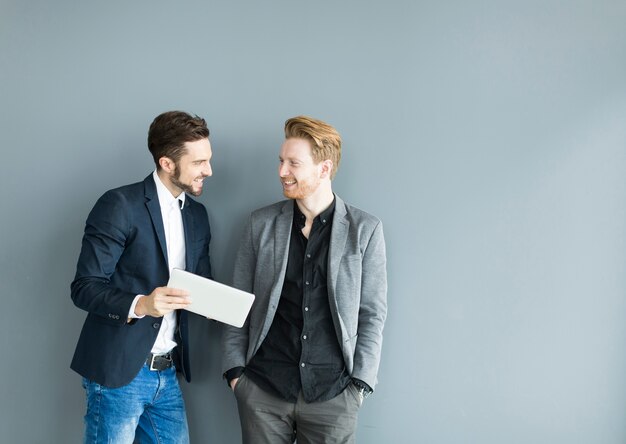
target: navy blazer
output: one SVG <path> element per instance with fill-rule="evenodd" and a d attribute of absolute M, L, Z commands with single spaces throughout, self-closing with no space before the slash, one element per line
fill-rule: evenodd
<path fill-rule="evenodd" d="M 132 381 L 146 360 L 156 339 L 162 319 L 148 316 L 128 323 L 127 318 L 133 299 L 139 294 L 148 295 L 156 288 L 167 284 L 169 276 L 165 235 L 156 186 L 151 173 L 144 181 L 107 191 L 97 202 L 88 216 L 75 278 L 71 285 L 71 297 L 76 306 L 88 312 L 70 367 L 86 378 L 111 388 L 120 387 Z M 187 196 L 182 213 L 185 236 L 187 270 L 205 277 L 211 277 L 209 246 L 211 236 L 206 208 Z M 189 382 L 191 378 L 188 355 L 187 311 L 177 310 L 178 327 L 175 336 L 178 346 L 174 355 L 176 366 Z"/>

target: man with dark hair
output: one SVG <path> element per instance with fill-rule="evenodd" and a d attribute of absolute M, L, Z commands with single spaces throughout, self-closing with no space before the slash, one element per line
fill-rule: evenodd
<path fill-rule="evenodd" d="M 304 116 L 288 119 L 285 125 L 285 139 L 280 152 L 279 176 L 286 200 L 254 211 L 243 234 L 234 269 L 234 286 L 257 295 L 244 328 L 225 327 L 223 341 L 223 373 L 237 399 L 244 444 L 260 443 L 275 444 L 291 443 L 297 438 L 298 444 L 331 443 L 354 443 L 358 411 L 364 399 L 374 388 L 381 355 L 382 333 L 386 315 L 386 254 L 381 222 L 377 218 L 346 203 L 333 193 L 331 183 L 341 159 L 341 137 L 333 127 L 319 120 Z"/>
<path fill-rule="evenodd" d="M 176 374 L 177 369 L 190 382 L 187 329 L 187 312 L 183 310 L 191 302 L 183 290 L 166 287 L 171 269 L 180 268 L 211 278 L 209 246 L 211 236 L 206 208 L 189 197 L 201 195 L 204 179 L 212 174 L 210 163 L 212 152 L 205 120 L 178 110 L 156 116 L 149 130 L 148 144 L 156 165 L 155 171 L 142 181 L 108 191 L 98 200 L 87 219 L 75 278 L 71 285 L 71 297 L 76 306 L 88 312 L 70 367 L 83 376 L 83 385 L 86 391 L 85 443 L 189 443 L 185 408 Z"/>

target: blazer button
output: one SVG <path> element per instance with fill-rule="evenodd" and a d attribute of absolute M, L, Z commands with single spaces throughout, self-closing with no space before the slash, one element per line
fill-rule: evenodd
<path fill-rule="evenodd" d="M 155 323 L 152 325 L 154 329 L 158 329 L 160 326 L 160 324 L 159 323 Z"/>

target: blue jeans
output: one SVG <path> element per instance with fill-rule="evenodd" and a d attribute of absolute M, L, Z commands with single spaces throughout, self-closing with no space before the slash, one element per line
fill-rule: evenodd
<path fill-rule="evenodd" d="M 83 378 L 83 386 L 86 390 L 87 404 L 87 412 L 85 416 L 85 444 L 98 444 L 103 443 L 126 444 L 138 443 L 189 444 L 188 428 L 184 403 L 174 367 L 161 371 L 150 371 L 148 366 L 144 365 L 137 376 L 128 385 L 118 388 L 108 388 L 87 379 Z"/>

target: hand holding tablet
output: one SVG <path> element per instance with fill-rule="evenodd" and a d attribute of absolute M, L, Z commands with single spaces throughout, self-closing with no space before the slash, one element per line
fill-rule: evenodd
<path fill-rule="evenodd" d="M 254 295 L 180 269 L 173 269 L 170 274 L 170 278 L 167 287 L 182 289 L 188 292 L 192 302 L 185 310 L 199 314 L 208 318 L 241 328 L 245 321 L 254 300 Z"/>

